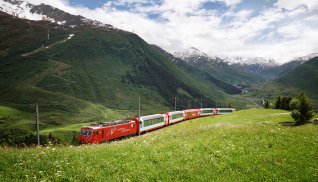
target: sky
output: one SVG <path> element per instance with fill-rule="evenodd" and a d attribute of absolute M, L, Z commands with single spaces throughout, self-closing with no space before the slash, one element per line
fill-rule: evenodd
<path fill-rule="evenodd" d="M 282 63 L 294 58 L 307 55 L 313 53 L 318 53 L 318 0 L 153 0 L 56 0 L 52 1 L 42 0 L 27 0 L 35 4 L 43 3 L 48 4 L 73 14 L 79 15 L 113 25 L 114 27 L 133 32 L 137 34 L 146 41 L 151 44 L 155 44 L 172 53 L 182 51 L 190 47 L 195 47 L 211 56 L 228 57 L 262 57 L 268 59 L 273 59 L 278 62 Z"/>

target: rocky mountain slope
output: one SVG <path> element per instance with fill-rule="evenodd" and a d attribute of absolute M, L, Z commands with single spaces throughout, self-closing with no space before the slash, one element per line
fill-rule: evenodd
<path fill-rule="evenodd" d="M 184 61 L 188 64 L 195 67 L 199 68 L 202 70 L 213 71 L 213 75 L 217 78 L 226 82 L 231 83 L 243 82 L 252 83 L 267 81 L 269 81 L 279 77 L 293 70 L 297 67 L 309 60 L 317 56 L 318 54 L 314 53 L 306 56 L 296 58 L 286 63 L 282 64 L 277 63 L 275 60 L 268 60 L 261 57 L 250 58 L 236 57 L 229 57 L 221 58 L 214 56 L 210 56 L 196 48 L 192 47 L 182 52 L 177 52 L 173 53 L 174 56 L 179 58 Z M 228 75 L 226 76 L 221 74 L 223 73 Z M 233 78 L 229 78 L 230 75 Z M 250 79 L 245 76 L 247 75 Z"/>
<path fill-rule="evenodd" d="M 210 83 L 221 89 L 224 92 L 230 94 L 238 94 L 242 92 L 242 90 L 240 87 L 227 83 L 224 81 L 216 78 L 207 72 L 202 71 L 196 67 L 190 64 L 175 56 L 170 53 L 167 52 L 158 46 L 154 45 L 153 45 L 156 49 L 164 54 L 175 64 L 179 67 L 185 70 L 189 73 L 196 76 L 199 80 L 205 79 L 206 80 Z"/>
<path fill-rule="evenodd" d="M 182 52 L 177 52 L 173 53 L 174 56 L 179 58 L 184 61 L 189 65 L 207 73 L 212 76 L 227 83 L 235 85 L 242 84 L 248 84 L 258 82 L 263 80 L 262 78 L 253 73 L 246 72 L 242 66 L 238 64 L 230 64 L 222 59 L 217 57 L 211 57 L 197 49 L 192 47 Z"/>
<path fill-rule="evenodd" d="M 82 16 L 77 15 L 73 15 L 48 5 L 42 4 L 36 5 L 32 4 L 25 0 L 0 0 L 0 11 L 7 13 L 15 17 L 23 19 L 34 20 L 43 20 L 58 24 L 72 27 L 76 26 L 87 25 L 91 26 L 109 28 L 114 28 L 110 25 L 106 24 L 93 20 L 88 19 Z"/>

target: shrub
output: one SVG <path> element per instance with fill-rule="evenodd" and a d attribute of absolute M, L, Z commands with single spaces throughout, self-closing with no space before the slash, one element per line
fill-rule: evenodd
<path fill-rule="evenodd" d="M 26 130 L 22 129 L 0 129 L 0 146 L 15 146 L 20 147 L 29 146 L 33 146 L 37 144 L 37 139 L 36 135 L 33 134 Z M 56 138 L 50 133 L 48 136 L 44 135 L 40 135 L 40 144 L 45 146 L 46 145 L 50 144 L 48 143 L 55 144 L 60 144 L 61 142 L 62 141 Z"/>

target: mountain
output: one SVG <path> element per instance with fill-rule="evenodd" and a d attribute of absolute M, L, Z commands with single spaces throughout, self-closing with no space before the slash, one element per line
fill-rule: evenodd
<path fill-rule="evenodd" d="M 295 58 L 290 61 L 297 61 L 301 63 L 302 64 L 316 57 L 318 57 L 318 53 L 314 53 L 304 56 Z"/>
<path fill-rule="evenodd" d="M 235 85 L 242 84 L 248 85 L 248 84 L 257 82 L 262 80 L 262 78 L 253 73 L 246 72 L 242 66 L 237 64 L 230 64 L 222 59 L 217 57 L 211 57 L 196 48 L 192 47 L 182 52 L 176 52 L 172 54 L 185 62 L 189 65 L 198 69 L 221 81 Z"/>
<path fill-rule="evenodd" d="M 306 56 L 300 57 L 293 59 L 290 61 L 281 65 L 277 68 L 278 72 L 277 73 L 277 77 L 282 76 L 293 70 L 299 66 L 303 64 L 309 60 L 313 58 L 318 57 L 318 53 L 312 53 L 314 54 L 310 54 Z"/>
<path fill-rule="evenodd" d="M 82 16 L 77 15 L 73 15 L 53 7 L 48 5 L 43 4 L 37 5 L 32 4 L 27 1 L 23 0 L 0 0 L 0 11 L 7 13 L 15 17 L 23 19 L 34 20 L 44 20 L 61 25 L 70 26 L 70 27 L 86 25 L 95 26 L 95 27 L 114 28 L 110 25 L 106 24 L 96 21 L 88 19 Z"/>
<path fill-rule="evenodd" d="M 225 57 L 227 58 L 223 58 L 226 63 L 233 65 L 237 65 L 241 66 L 243 70 L 249 73 L 253 73 L 253 74 L 258 76 L 266 80 L 271 80 L 275 78 L 278 71 L 277 69 L 279 66 L 279 64 L 273 60 L 268 60 L 261 57 L 248 58 L 236 57 L 231 58 Z"/>
<path fill-rule="evenodd" d="M 280 64 L 277 63 L 273 60 L 267 60 L 261 57 L 249 58 L 243 59 L 245 58 L 239 57 L 235 57 L 231 58 L 224 58 L 224 62 L 225 61 L 231 64 L 238 64 L 242 66 L 245 66 L 248 70 L 252 72 L 255 71 L 255 72 L 264 70 L 270 68 L 276 67 Z M 256 70 L 253 69 L 257 68 L 256 69 Z"/>
<path fill-rule="evenodd" d="M 315 98 L 318 99 L 318 56 L 307 61 L 293 70 L 282 76 L 274 80 L 274 84 L 277 84 L 283 87 L 290 88 L 294 88 L 299 91 L 304 91 Z"/>
<path fill-rule="evenodd" d="M 141 97 L 141 114 L 159 113 L 171 110 L 174 106 L 174 98 L 177 98 L 177 109 L 200 107 L 201 98 L 205 107 L 213 107 L 217 101 L 219 106 L 225 106 L 229 103 L 238 107 L 245 107 L 243 101 L 238 101 L 223 91 L 226 86 L 220 87 L 206 77 L 202 78 L 175 64 L 166 55 L 144 41 L 138 35 L 107 26 L 95 26 L 95 24 L 78 24 L 78 26 L 65 26 L 68 21 L 64 19 L 65 25 L 45 20 L 35 21 L 19 18 L 0 11 L 0 22 L 1 26 L 0 37 L 0 105 L 17 108 L 29 112 L 33 112 L 34 108 L 31 104 L 39 104 L 40 108 L 42 127 L 50 127 L 64 124 L 69 122 L 74 123 L 89 121 L 97 121 L 119 117 L 136 116 L 138 107 L 138 98 Z M 28 124 L 20 121 L 13 122 L 14 119 L 5 119 L 5 127 L 10 120 L 11 126 L 20 126 Z M 69 16 L 69 19 L 75 19 L 79 16 Z M 1 117 L 0 127 L 3 123 Z M 60 11 L 54 8 L 49 9 L 55 10 Z"/>
<path fill-rule="evenodd" d="M 242 66 L 245 71 L 247 72 L 254 73 L 266 79 L 267 81 L 272 80 L 281 76 L 293 70 L 307 61 L 317 56 L 318 56 L 318 53 L 314 53 L 306 56 L 294 58 L 286 63 L 282 64 L 277 63 L 275 60 L 268 60 L 260 57 L 252 58 L 233 57 L 234 58 L 224 58 L 224 61 L 229 63 L 230 64 L 236 64 Z"/>
<path fill-rule="evenodd" d="M 182 52 L 177 52 L 173 53 L 174 56 L 183 60 L 190 63 L 194 63 L 198 61 L 203 58 L 204 59 L 209 59 L 209 61 L 213 61 L 213 63 L 216 59 L 217 61 L 217 57 L 211 58 L 213 57 L 210 57 L 205 53 L 202 52 L 198 49 L 194 47 L 190 47 L 190 48 Z"/>
<path fill-rule="evenodd" d="M 188 64 L 188 63 L 177 57 L 168 52 L 167 52 L 158 46 L 157 45 L 153 45 L 156 49 L 164 54 L 175 64 L 180 68 L 187 71 L 187 72 L 196 77 L 196 79 L 201 80 L 201 82 L 208 82 L 208 84 L 211 84 L 218 88 L 219 88 L 224 92 L 230 94 L 238 94 L 242 92 L 241 88 L 225 82 L 221 80 L 217 79 L 209 74 L 205 72 L 203 72 L 199 69 Z"/>
<path fill-rule="evenodd" d="M 318 53 L 314 53 L 306 56 L 296 58 L 286 63 L 282 64 L 277 63 L 275 60 L 268 60 L 261 57 L 248 58 L 238 57 L 230 57 L 220 58 L 215 56 L 213 57 L 210 56 L 196 48 L 192 47 L 182 52 L 177 52 L 173 53 L 174 56 L 179 58 L 185 62 L 190 65 L 206 71 L 213 71 L 213 76 L 219 79 L 228 83 L 237 84 L 238 82 L 242 82 L 253 83 L 273 80 L 293 70 L 307 61 L 317 56 L 318 56 Z M 231 74 L 234 78 L 232 77 L 228 78 Z M 228 75 L 224 75 L 225 72 Z"/>
<path fill-rule="evenodd" d="M 318 56 L 306 61 L 293 70 L 281 76 L 269 83 L 263 86 L 258 90 L 259 94 L 262 93 L 262 96 L 270 95 L 275 96 L 297 96 L 300 92 L 304 92 L 311 98 L 314 105 L 316 112 L 318 109 Z"/>

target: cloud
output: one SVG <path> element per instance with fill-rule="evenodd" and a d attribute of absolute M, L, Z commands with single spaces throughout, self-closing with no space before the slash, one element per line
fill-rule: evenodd
<path fill-rule="evenodd" d="M 240 1 L 242 0 L 217 0 L 223 2 L 224 3 L 228 6 L 234 6 L 242 2 Z"/>
<path fill-rule="evenodd" d="M 38 4 L 42 2 L 53 6 L 76 15 L 80 15 L 106 23 L 125 30 L 134 32 L 150 43 L 158 45 L 170 52 L 181 51 L 189 47 L 196 47 L 212 56 L 230 57 L 233 56 L 256 57 L 264 57 L 270 59 L 275 59 L 280 62 L 284 62 L 295 57 L 303 56 L 314 52 L 318 52 L 318 7 L 318 2 L 315 0 L 291 1 L 287 0 L 279 0 L 271 6 L 257 8 L 261 11 L 255 11 L 254 8 L 243 8 L 239 5 L 244 5 L 244 1 L 238 0 L 161 0 L 157 1 L 143 0 L 129 0 L 109 1 L 99 8 L 91 9 L 81 6 L 73 6 L 66 0 L 47 1 L 43 0 L 29 0 L 30 2 Z M 218 10 L 219 3 L 224 4 L 226 8 L 222 11 Z M 212 7 L 205 7 L 205 3 L 211 3 Z"/>
<path fill-rule="evenodd" d="M 299 1 L 283 0 L 279 0 L 273 5 L 276 6 L 278 8 L 289 10 L 294 10 L 302 6 L 307 8 L 311 10 L 316 10 L 318 9 L 318 5 L 317 0 L 303 0 Z"/>

